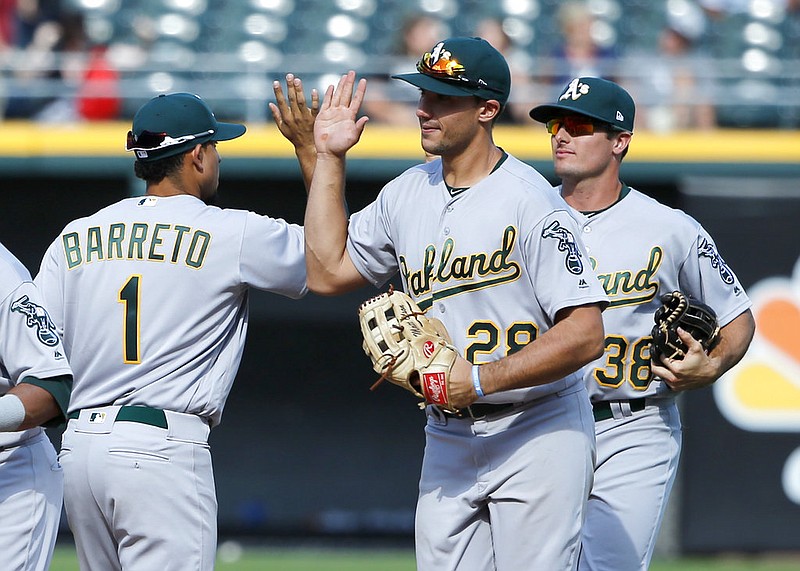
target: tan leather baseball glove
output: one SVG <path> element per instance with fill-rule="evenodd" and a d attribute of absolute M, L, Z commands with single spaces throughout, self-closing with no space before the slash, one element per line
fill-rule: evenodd
<path fill-rule="evenodd" d="M 453 367 L 458 355 L 444 326 L 438 319 L 426 317 L 412 298 L 403 292 L 391 289 L 387 292 L 366 300 L 359 308 L 358 314 L 363 337 L 363 349 L 372 361 L 373 369 L 382 376 L 372 387 L 372 391 L 385 379 L 409 391 L 424 402 L 419 403 L 421 408 L 427 403 L 437 405 L 446 410 L 457 412 L 449 403 L 449 384 Z"/>

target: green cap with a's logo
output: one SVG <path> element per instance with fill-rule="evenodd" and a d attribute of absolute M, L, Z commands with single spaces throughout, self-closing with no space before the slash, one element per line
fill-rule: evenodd
<path fill-rule="evenodd" d="M 476 96 L 485 100 L 497 100 L 501 105 L 505 105 L 509 97 L 511 86 L 510 69 L 503 55 L 486 40 L 478 37 L 453 37 L 439 42 L 417 62 L 417 73 L 393 75 L 392 78 L 403 80 L 424 90 L 443 95 L 456 96 Z"/>
<path fill-rule="evenodd" d="M 135 152 L 137 159 L 143 161 L 153 161 L 188 151 L 196 145 L 211 141 L 222 141 L 236 138 L 245 133 L 246 127 L 240 124 L 219 122 L 210 108 L 199 96 L 189 93 L 173 93 L 156 96 L 146 103 L 135 114 L 126 145 L 126 150 Z"/>
<path fill-rule="evenodd" d="M 634 124 L 635 106 L 633 99 L 628 92 L 616 83 L 597 77 L 580 77 L 572 80 L 565 88 L 555 103 L 540 105 L 532 109 L 529 114 L 535 120 L 546 124 L 551 119 L 571 113 L 583 115 L 605 122 L 618 129 L 632 132 Z"/>

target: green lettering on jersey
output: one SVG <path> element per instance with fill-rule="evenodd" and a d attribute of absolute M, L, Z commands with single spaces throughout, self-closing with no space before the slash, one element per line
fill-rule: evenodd
<path fill-rule="evenodd" d="M 181 225 L 176 225 L 174 229 L 176 233 L 176 237 L 174 246 L 170 261 L 176 264 L 179 258 L 179 254 L 184 234 L 190 232 L 191 228 Z"/>
<path fill-rule="evenodd" d="M 87 233 L 86 263 L 91 263 L 94 256 L 99 260 L 104 260 L 101 231 L 100 227 L 88 227 Z"/>
<path fill-rule="evenodd" d="M 148 227 L 146 223 L 134 223 L 132 227 L 130 240 L 128 248 L 128 259 L 144 259 L 144 241 L 146 240 Z"/>
<path fill-rule="evenodd" d="M 658 282 L 655 276 L 663 260 L 663 251 L 661 247 L 655 245 L 650 251 L 646 267 L 634 272 L 630 270 L 619 270 L 612 273 L 598 274 L 598 278 L 610 299 L 609 308 L 621 306 L 637 305 L 648 302 L 654 298 L 658 289 Z M 596 262 L 592 260 L 593 268 Z"/>
<path fill-rule="evenodd" d="M 211 238 L 210 234 L 207 232 L 198 230 L 194 233 L 185 261 L 188 266 L 195 268 L 199 268 L 202 266 Z"/>
<path fill-rule="evenodd" d="M 516 243 L 517 232 L 515 227 L 509 225 L 504 231 L 501 241 L 501 247 L 489 254 L 483 252 L 453 257 L 456 242 L 450 237 L 442 244 L 441 256 L 436 264 L 437 251 L 435 246 L 429 244 L 424 251 L 422 269 L 414 271 L 408 268 L 404 255 L 399 257 L 401 271 L 412 294 L 418 297 L 431 291 L 434 280 L 442 284 L 452 281 L 458 281 L 457 285 L 438 291 L 428 300 L 419 301 L 420 308 L 427 309 L 436 300 L 442 299 L 465 292 L 490 287 L 518 279 L 521 274 L 519 263 L 510 259 Z M 498 276 L 490 279 L 485 279 L 494 274 Z"/>
<path fill-rule="evenodd" d="M 62 241 L 64 248 L 67 265 L 68 269 L 72 269 L 82 264 L 82 256 L 80 248 L 80 241 L 77 232 L 72 232 L 62 236 Z"/>
<path fill-rule="evenodd" d="M 122 223 L 114 223 L 109 226 L 108 239 L 108 259 L 123 259 L 123 248 L 122 243 L 125 237 L 125 225 Z"/>
<path fill-rule="evenodd" d="M 202 267 L 210 246 L 211 234 L 203 230 L 194 230 L 187 226 L 175 226 L 165 223 L 154 223 L 152 226 L 146 223 L 124 223 L 120 222 L 102 226 L 91 226 L 86 229 L 86 241 L 82 244 L 79 234 L 75 232 L 66 233 L 61 237 L 68 269 L 73 269 L 85 263 L 115 260 L 140 260 L 162 262 L 169 256 L 171 262 L 176 263 L 181 260 L 189 267 L 196 269 Z M 183 238 L 191 235 L 191 240 Z"/>
<path fill-rule="evenodd" d="M 163 240 L 159 235 L 161 231 L 170 229 L 170 224 L 165 224 L 157 223 L 154 229 L 148 256 L 148 260 L 155 261 L 163 261 L 166 257 L 162 254 L 156 252 L 156 248 L 162 244 Z"/>

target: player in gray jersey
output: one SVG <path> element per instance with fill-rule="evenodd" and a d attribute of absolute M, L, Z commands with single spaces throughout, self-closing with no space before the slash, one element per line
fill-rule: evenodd
<path fill-rule="evenodd" d="M 42 427 L 64 423 L 72 382 L 72 373 L 56 330 L 27 269 L 0 243 L 0 523 L 0 555 L 4 571 L 45 571 L 49 568 L 59 528 L 63 494 L 63 474 L 52 445 Z"/>
<path fill-rule="evenodd" d="M 611 302 L 603 314 L 606 335 L 604 355 L 584 369 L 584 379 L 593 403 L 597 441 L 597 466 L 583 534 L 579 570 L 628 571 L 647 570 L 676 473 L 681 445 L 681 425 L 675 398 L 680 392 L 709 385 L 740 360 L 752 339 L 754 327 L 748 296 L 701 224 L 683 212 L 667 207 L 619 181 L 619 168 L 631 142 L 635 109 L 631 95 L 614 83 L 600 78 L 582 77 L 570 81 L 556 102 L 533 108 L 530 117 L 547 125 L 551 138 L 555 172 L 563 183 L 557 190 L 570 206 L 580 225 L 591 261 Z M 721 326 L 720 341 L 708 354 L 685 330 L 679 336 L 690 349 L 683 360 L 669 359 L 651 362 L 649 348 L 653 317 L 662 295 L 678 289 L 715 309 Z"/>
<path fill-rule="evenodd" d="M 418 63 L 419 73 L 397 76 L 422 90 L 416 114 L 420 122 L 423 151 L 441 158 L 412 168 L 385 185 L 374 202 L 347 219 L 343 197 L 345 154 L 359 139 L 367 119 L 356 119 L 367 86 L 362 79 L 353 93 L 355 74 L 351 72 L 326 93 L 315 124 L 316 160 L 306 214 L 306 246 L 310 288 L 322 294 L 336 294 L 369 284 L 380 287 L 399 272 L 403 287 L 425 311 L 443 321 L 462 357 L 453 369 L 452 404 L 462 409 L 456 415 L 428 405 L 425 448 L 416 514 L 416 549 L 418 570 L 518 571 L 522 569 L 570 569 L 576 566 L 581 519 L 591 483 L 594 449 L 591 413 L 583 382 L 576 370 L 601 354 L 601 309 L 607 300 L 591 269 L 574 220 L 563 202 L 539 173 L 493 144 L 492 128 L 510 93 L 510 75 L 504 58 L 482 38 L 451 38 L 437 43 Z"/>
<path fill-rule="evenodd" d="M 302 227 L 243 210 L 223 209 L 208 205 L 217 192 L 220 160 L 216 142 L 240 137 L 245 126 L 218 122 L 206 104 L 194 94 L 178 93 L 153 98 L 136 113 L 126 147 L 136 155 L 135 173 L 147 183 L 146 195 L 124 199 L 90 216 L 69 223 L 46 252 L 37 279 L 76 375 L 61 455 L 65 478 L 65 505 L 82 570 L 157 569 L 213 569 L 215 557 L 217 504 L 208 441 L 209 430 L 218 424 L 241 359 L 246 334 L 250 286 L 297 299 L 306 293 Z"/>

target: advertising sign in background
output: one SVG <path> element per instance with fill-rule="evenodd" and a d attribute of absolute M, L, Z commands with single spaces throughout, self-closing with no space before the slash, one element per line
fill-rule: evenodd
<path fill-rule="evenodd" d="M 686 180 L 681 198 L 681 207 L 701 221 L 714 238 L 723 257 L 736 272 L 752 300 L 757 329 L 752 345 L 742 361 L 711 388 L 683 396 L 684 442 L 681 505 L 681 546 L 687 552 L 794 550 L 800 548 L 800 370 L 800 180 L 696 179 Z"/>

